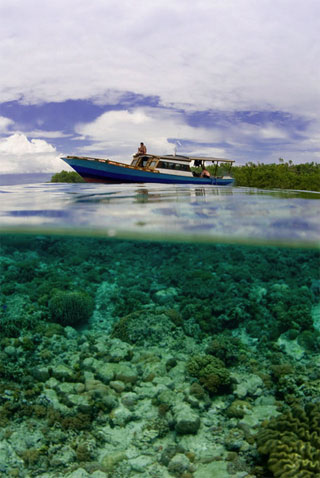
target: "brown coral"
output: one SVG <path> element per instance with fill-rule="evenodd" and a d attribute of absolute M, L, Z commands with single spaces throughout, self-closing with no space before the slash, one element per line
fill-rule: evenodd
<path fill-rule="evenodd" d="M 277 478 L 320 478 L 320 404 L 315 405 L 310 405 L 305 408 L 297 406 L 292 407 L 289 411 L 284 413 L 277 417 L 271 419 L 257 435 L 256 439 L 259 453 L 267 456 L 267 468 Z"/>

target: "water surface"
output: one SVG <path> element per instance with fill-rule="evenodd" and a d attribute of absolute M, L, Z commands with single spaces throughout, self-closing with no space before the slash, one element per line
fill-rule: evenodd
<path fill-rule="evenodd" d="M 319 206 L 320 193 L 279 190 L 268 191 L 251 188 L 222 187 L 210 186 L 199 188 L 193 186 L 155 185 L 128 184 L 130 185 L 66 184 L 43 183 L 24 185 L 4 186 L 0 187 L 0 226 L 2 230 L 16 228 L 39 228 L 51 231 L 60 230 L 84 233 L 101 233 L 108 236 L 171 239 L 216 241 L 215 240 L 268 242 L 305 244 L 314 245 L 320 237 Z"/>

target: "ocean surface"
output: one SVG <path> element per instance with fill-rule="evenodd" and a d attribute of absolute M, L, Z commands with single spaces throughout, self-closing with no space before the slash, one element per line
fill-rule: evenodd
<path fill-rule="evenodd" d="M 277 190 L 266 191 L 251 188 L 144 185 L 53 184 L 44 176 L 33 182 L 26 177 L 0 178 L 0 477 L 63 478 L 255 478 L 320 477 L 320 320 L 319 193 Z"/>
<path fill-rule="evenodd" d="M 0 175 L 0 226 L 2 230 L 14 228 L 52 231 L 63 230 L 67 233 L 100 234 L 107 236 L 140 238 L 177 239 L 185 241 L 210 241 L 221 240 L 234 242 L 238 241 L 314 245 L 318 242 L 320 236 L 319 205 L 320 193 L 279 190 L 259 190 L 252 188 L 212 187 L 179 186 L 158 184 L 146 185 L 131 184 L 127 185 L 72 184 L 50 183 L 24 183 L 29 175 L 15 179 L 23 183 L 17 184 L 11 177 L 9 185 Z"/>

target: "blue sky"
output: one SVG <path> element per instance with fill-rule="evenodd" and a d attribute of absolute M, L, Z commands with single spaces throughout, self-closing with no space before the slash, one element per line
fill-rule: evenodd
<path fill-rule="evenodd" d="M 141 140 L 145 142 L 150 153 L 181 153 L 224 157 L 236 160 L 239 165 L 248 162 L 277 162 L 279 157 L 298 162 L 320 161 L 320 81 L 319 60 L 320 2 L 316 0 L 217 0 L 158 0 L 147 3 L 140 0 L 67 0 L 27 0 L 0 0 L 1 29 L 0 34 L 0 172 L 58 171 L 66 167 L 59 157 L 64 154 L 90 155 L 129 161 Z"/>

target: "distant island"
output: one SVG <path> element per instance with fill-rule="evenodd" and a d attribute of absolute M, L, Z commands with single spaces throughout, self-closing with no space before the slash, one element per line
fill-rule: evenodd
<path fill-rule="evenodd" d="M 235 179 L 235 185 L 245 187 L 254 187 L 264 189 L 288 189 L 312 191 L 320 192 L 320 164 L 314 163 L 294 164 L 290 161 L 286 162 L 281 158 L 279 158 L 279 164 L 274 163 L 270 164 L 257 163 L 249 162 L 242 166 L 233 166 L 232 171 L 232 175 Z M 85 182 L 79 174 L 75 172 L 62 171 L 53 175 L 50 182 L 79 183 Z M 218 175 L 224 175 L 223 164 L 218 171 Z M 214 174 L 214 166 L 208 166 L 209 173 Z"/>

